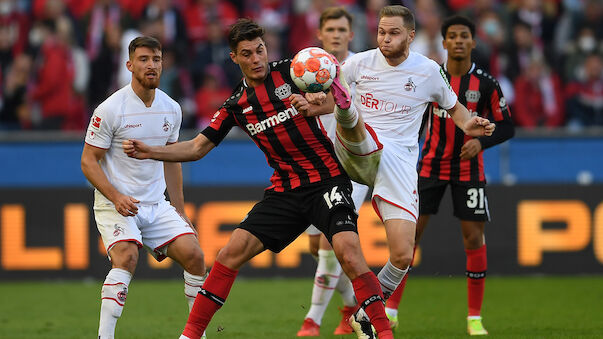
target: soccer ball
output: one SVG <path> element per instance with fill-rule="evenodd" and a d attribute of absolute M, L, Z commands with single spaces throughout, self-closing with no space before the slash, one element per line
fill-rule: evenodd
<path fill-rule="evenodd" d="M 301 91 L 314 93 L 323 91 L 330 87 L 337 73 L 337 63 L 333 56 L 322 49 L 317 47 L 309 47 L 298 52 L 293 59 L 290 68 L 290 74 L 293 81 Z"/>

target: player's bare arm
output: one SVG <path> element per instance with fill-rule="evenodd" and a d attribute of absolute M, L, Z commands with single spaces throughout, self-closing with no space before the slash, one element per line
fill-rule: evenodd
<path fill-rule="evenodd" d="M 472 117 L 466 107 L 457 100 L 456 104 L 451 109 L 447 110 L 448 113 L 452 118 L 456 125 L 466 134 L 473 137 L 488 136 L 492 135 L 495 128 L 495 124 L 484 118 L 476 116 Z"/>
<path fill-rule="evenodd" d="M 141 141 L 134 139 L 125 140 L 122 144 L 123 151 L 130 157 L 138 159 L 151 159 L 172 162 L 182 162 L 195 161 L 201 159 L 211 150 L 215 147 L 215 144 L 202 134 L 198 134 L 194 139 L 188 141 L 176 143 L 164 146 L 150 146 Z"/>
<path fill-rule="evenodd" d="M 334 105 L 334 101 L 331 96 L 327 95 L 323 92 L 316 93 L 306 93 L 305 96 L 298 94 L 292 94 L 289 98 L 291 103 L 296 109 L 299 112 L 303 115 L 308 117 L 321 115 L 333 113 Z"/>
<path fill-rule="evenodd" d="M 81 167 L 82 171 L 91 184 L 103 194 L 108 199 L 114 204 L 117 212 L 124 216 L 133 216 L 137 214 L 138 210 L 137 204 L 139 201 L 133 197 L 125 195 L 116 190 L 114 186 L 109 181 L 100 166 L 99 162 L 104 156 L 107 150 L 94 147 L 84 143 L 84 147 L 81 158 Z"/>
<path fill-rule="evenodd" d="M 192 223 L 185 213 L 184 206 L 183 184 L 182 173 L 182 165 L 178 162 L 164 162 L 164 174 L 166 185 L 170 200 L 170 204 L 175 208 L 178 213 L 189 225 L 194 231 L 195 229 Z"/>

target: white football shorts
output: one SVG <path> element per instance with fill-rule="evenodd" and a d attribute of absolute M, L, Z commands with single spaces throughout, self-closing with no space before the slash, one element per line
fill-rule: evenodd
<path fill-rule="evenodd" d="M 95 199 L 94 212 L 97 226 L 107 252 L 119 241 L 131 241 L 144 248 L 155 257 L 157 261 L 161 261 L 167 257 L 167 245 L 180 236 L 187 234 L 195 234 L 188 224 L 168 201 L 164 200 L 155 204 L 139 204 L 137 216 L 125 217 L 118 213 L 112 203 L 106 201 L 104 197 L 98 199 L 99 192 L 95 190 Z"/>
<path fill-rule="evenodd" d="M 344 168 L 353 180 L 359 182 L 367 184 L 373 187 L 372 199 L 375 210 L 382 220 L 398 218 L 416 222 L 418 215 L 418 201 L 417 186 L 418 176 L 416 167 L 418 158 L 419 150 L 418 144 L 411 146 L 402 146 L 389 139 L 381 137 L 366 123 L 367 136 L 373 138 L 375 147 L 371 152 L 361 155 L 353 153 L 345 147 L 339 137 L 335 143 L 335 151 Z M 399 214 L 394 212 L 390 207 L 386 207 L 388 212 L 382 215 L 379 210 L 380 203 L 374 202 L 376 198 L 400 210 Z"/>

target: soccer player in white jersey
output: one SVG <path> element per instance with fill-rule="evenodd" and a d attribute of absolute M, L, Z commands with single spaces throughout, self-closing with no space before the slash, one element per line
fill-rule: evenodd
<path fill-rule="evenodd" d="M 347 321 L 357 308 L 357 303 L 351 282 L 342 269 L 330 244 L 322 233 L 315 226 L 311 226 L 305 231 L 309 236 L 310 252 L 318 261 L 311 298 L 311 305 L 297 334 L 298 337 L 319 336 L 321 321 L 335 290 L 341 294 L 344 306 L 340 310 L 342 314 L 342 319 L 334 331 L 334 335 L 343 335 L 352 333 L 352 329 Z M 343 61 L 355 53 L 348 49 L 354 34 L 352 30 L 352 15 L 343 7 L 328 7 L 321 13 L 317 37 L 323 48 L 339 60 Z M 353 190 L 351 194 L 357 211 L 360 208 L 368 192 L 368 187 L 352 181 Z M 317 116 L 322 126 L 327 132 L 330 139 L 334 142 L 335 138 L 336 122 L 333 114 Z"/>
<path fill-rule="evenodd" d="M 101 290 L 101 306 L 98 339 L 113 338 L 117 321 L 121 315 L 127 297 L 128 287 L 136 267 L 139 255 L 139 248 L 144 247 L 159 261 L 169 256 L 184 268 L 184 290 L 190 309 L 206 275 L 204 256 L 191 223 L 184 213 L 184 200 L 182 186 L 181 163 L 165 163 L 153 160 L 141 161 L 129 158 L 121 150 L 121 142 L 130 138 L 142 139 L 153 145 L 163 145 L 177 142 L 182 118 L 181 108 L 174 100 L 157 88 L 162 69 L 162 54 L 160 41 L 150 37 L 139 37 L 131 41 L 129 48 L 129 58 L 126 65 L 132 76 L 131 83 L 117 91 L 97 107 L 91 119 L 86 135 L 80 166 L 85 176 L 95 188 L 94 212 L 97 225 L 112 265 Z M 166 187 L 171 201 L 167 202 L 164 194 Z"/>
<path fill-rule="evenodd" d="M 378 48 L 356 54 L 347 60 L 341 67 L 339 76 L 331 87 L 331 93 L 336 105 L 335 116 L 337 123 L 337 140 L 335 147 L 337 155 L 345 169 L 353 180 L 373 187 L 372 200 L 375 210 L 384 223 L 391 257 L 377 276 L 386 299 L 394 291 L 407 272 L 412 259 L 418 211 L 417 181 L 418 135 L 423 114 L 429 102 L 435 102 L 451 116 L 457 126 L 470 136 L 492 135 L 495 125 L 486 119 L 476 116 L 472 117 L 466 108 L 460 103 L 438 64 L 424 56 L 409 50 L 409 46 L 415 35 L 415 23 L 413 14 L 405 7 L 396 5 L 382 8 L 379 14 L 378 34 L 377 38 Z M 350 323 L 359 337 L 373 338 L 373 333 L 365 330 L 368 319 L 361 308 L 357 313 L 350 318 Z M 294 101 L 294 105 L 307 105 L 306 97 L 312 104 L 330 105 L 329 101 L 321 102 L 323 95 L 299 97 Z M 350 97 L 347 83 L 356 85 Z M 325 112 L 320 107 L 309 112 Z"/>

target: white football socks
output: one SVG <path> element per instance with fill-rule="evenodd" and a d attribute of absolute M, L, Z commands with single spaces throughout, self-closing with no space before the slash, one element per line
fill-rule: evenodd
<path fill-rule="evenodd" d="M 117 321 L 121 315 L 127 297 L 128 287 L 132 277 L 131 273 L 125 270 L 117 268 L 113 268 L 108 272 L 101 291 L 101 308 L 98 334 L 100 339 L 113 339 Z"/>
<path fill-rule="evenodd" d="M 387 299 L 393 293 L 404 277 L 408 271 L 408 267 L 405 269 L 400 269 L 396 267 L 388 260 L 388 261 L 377 275 L 379 281 L 385 298 Z"/>
<path fill-rule="evenodd" d="M 337 137 L 348 151 L 356 155 L 365 155 L 375 151 L 379 148 L 375 140 L 370 136 L 367 131 L 365 139 L 359 142 L 354 142 L 347 140 L 337 133 Z"/>
<path fill-rule="evenodd" d="M 344 272 L 342 272 L 336 286 L 336 290 L 340 293 L 343 301 L 344 306 L 351 307 L 356 306 L 357 302 L 353 288 L 353 286 L 350 280 Z"/>
<path fill-rule="evenodd" d="M 194 275 L 187 272 L 188 271 L 183 271 L 184 281 L 184 293 L 187 300 L 189 310 L 189 314 L 194 304 L 196 296 L 201 289 L 204 282 L 207 277 L 207 273 L 203 276 Z"/>
<path fill-rule="evenodd" d="M 315 275 L 314 284 L 312 294 L 312 304 L 305 318 L 311 318 L 316 324 L 320 325 L 329 302 L 333 294 L 339 278 L 342 274 L 342 269 L 337 259 L 333 250 L 319 250 L 318 253 L 319 257 L 318 266 Z"/>
<path fill-rule="evenodd" d="M 353 104 L 347 109 L 342 109 L 335 105 L 335 110 L 334 114 L 337 121 L 342 127 L 349 129 L 353 128 L 357 125 L 359 118 L 358 113 Z"/>

